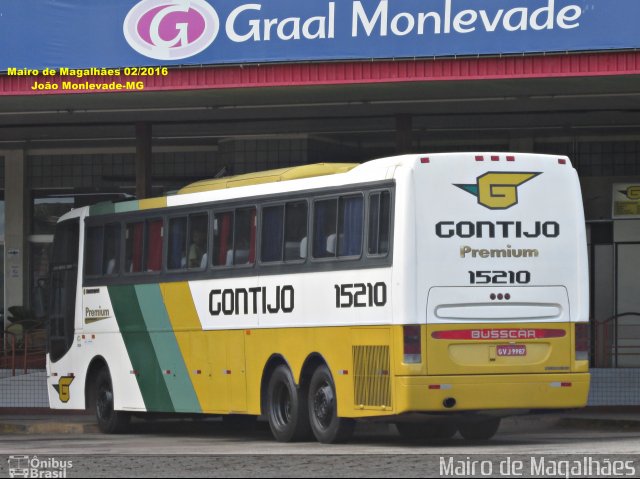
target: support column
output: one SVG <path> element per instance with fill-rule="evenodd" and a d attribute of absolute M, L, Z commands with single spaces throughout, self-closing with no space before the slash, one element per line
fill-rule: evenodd
<path fill-rule="evenodd" d="M 12 306 L 24 306 L 26 286 L 29 275 L 27 269 L 27 243 L 26 238 L 27 222 L 26 213 L 26 157 L 23 150 L 11 150 L 3 153 L 5 164 L 5 237 L 4 260 L 5 297 L 4 308 L 5 328 L 8 322 L 8 308 Z"/>
<path fill-rule="evenodd" d="M 401 114 L 396 116 L 396 150 L 397 154 L 411 153 L 413 149 L 412 116 L 407 114 Z"/>
<path fill-rule="evenodd" d="M 136 128 L 136 195 L 138 199 L 143 199 L 151 196 L 151 172 L 152 150 L 152 126 L 148 123 L 137 123 Z"/>

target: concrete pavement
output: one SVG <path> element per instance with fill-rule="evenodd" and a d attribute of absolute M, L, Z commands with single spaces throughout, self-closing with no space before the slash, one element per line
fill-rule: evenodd
<path fill-rule="evenodd" d="M 640 430 L 640 407 L 627 407 L 625 408 L 588 408 L 558 413 L 547 413 L 509 417 L 502 421 L 500 432 L 536 431 L 567 428 L 580 429 L 633 430 Z M 0 409 L 0 434 L 78 434 L 99 432 L 93 415 L 78 411 L 68 412 L 39 410 L 31 414 L 25 409 L 18 410 Z M 195 421 L 218 422 L 219 418 L 203 416 L 196 419 L 160 419 L 156 421 L 149 421 L 134 419 L 132 426 L 134 430 L 162 429 L 165 425 L 170 429 L 174 428 L 191 427 Z M 386 433 L 394 427 L 384 423 L 362 422 L 358 426 L 358 434 L 377 433 Z"/>

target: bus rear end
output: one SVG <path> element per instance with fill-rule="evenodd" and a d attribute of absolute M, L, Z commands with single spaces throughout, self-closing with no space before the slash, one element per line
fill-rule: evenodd
<path fill-rule="evenodd" d="M 464 153 L 426 156 L 415 160 L 412 182 L 415 198 L 415 270 L 409 265 L 408 275 L 416 278 L 416 325 L 405 325 L 405 352 L 413 329 L 420 328 L 420 344 L 413 346 L 419 354 L 404 354 L 403 375 L 398 378 L 402 410 L 416 412 L 435 411 L 505 413 L 515 410 L 575 408 L 586 405 L 589 385 L 588 362 L 588 281 L 585 224 L 578 178 L 567 157 L 541 155 L 492 153 L 477 154 Z"/>

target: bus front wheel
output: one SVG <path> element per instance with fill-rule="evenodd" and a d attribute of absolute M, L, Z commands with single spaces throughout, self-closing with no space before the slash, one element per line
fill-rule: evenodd
<path fill-rule="evenodd" d="M 348 418 L 341 418 L 337 416 L 337 402 L 335 386 L 330 372 L 326 365 L 318 367 L 314 373 L 310 382 L 308 403 L 311 428 L 317 440 L 322 443 L 335 443 L 346 442 L 352 435 L 355 425 L 355 420 Z"/>
<path fill-rule="evenodd" d="M 95 396 L 95 404 L 96 416 L 99 429 L 104 433 L 111 434 L 116 434 L 126 432 L 130 421 L 130 414 L 122 411 L 116 411 L 114 408 L 114 396 L 111 378 L 109 371 L 106 367 L 100 370 L 96 376 L 94 398 Z"/>
<path fill-rule="evenodd" d="M 274 370 L 268 383 L 267 396 L 267 414 L 270 428 L 274 437 L 281 442 L 289 442 L 298 441 L 308 438 L 310 434 L 309 421 L 307 410 L 305 406 L 306 395 L 304 388 L 298 388 L 288 367 L 281 365 Z"/>

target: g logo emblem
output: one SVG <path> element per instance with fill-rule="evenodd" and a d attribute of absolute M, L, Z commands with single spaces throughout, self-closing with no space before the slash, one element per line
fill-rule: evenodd
<path fill-rule="evenodd" d="M 640 198 L 640 186 L 631 186 L 626 189 L 626 190 L 620 192 L 626 195 L 628 199 L 633 200 L 639 200 Z"/>
<path fill-rule="evenodd" d="M 60 401 L 64 403 L 68 402 L 70 398 L 70 386 L 74 379 L 74 376 L 64 376 L 59 379 L 58 385 L 52 385 L 58 393 Z"/>
<path fill-rule="evenodd" d="M 532 179 L 542 173 L 531 173 L 489 172 L 477 178 L 476 184 L 454 184 L 458 187 L 478 198 L 478 203 L 489 209 L 499 210 L 500 209 L 507 209 L 518 203 L 518 187 L 524 183 Z"/>
<path fill-rule="evenodd" d="M 175 60 L 187 58 L 196 55 L 208 47 L 214 40 L 218 33 L 220 25 L 218 15 L 212 6 L 205 0 L 142 0 L 130 10 L 124 21 L 123 28 L 124 36 L 131 47 L 139 53 L 150 58 L 161 60 Z"/>

